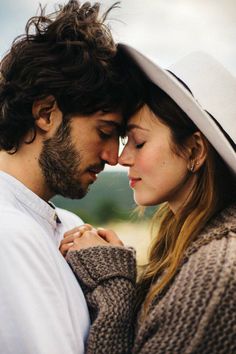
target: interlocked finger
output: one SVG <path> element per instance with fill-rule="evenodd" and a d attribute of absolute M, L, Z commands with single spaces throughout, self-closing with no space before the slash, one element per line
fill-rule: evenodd
<path fill-rule="evenodd" d="M 79 226 L 78 226 L 68 231 L 64 234 L 64 237 L 67 237 L 72 235 L 76 233 L 76 232 L 80 232 L 81 234 L 86 231 L 91 230 L 94 228 L 89 224 L 84 224 Z"/>

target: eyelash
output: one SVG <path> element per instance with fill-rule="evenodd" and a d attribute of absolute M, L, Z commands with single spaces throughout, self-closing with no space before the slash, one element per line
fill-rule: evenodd
<path fill-rule="evenodd" d="M 144 142 L 140 144 L 136 144 L 135 148 L 136 146 L 136 149 L 140 149 L 144 146 Z"/>
<path fill-rule="evenodd" d="M 101 139 L 106 140 L 107 140 L 113 135 L 105 133 L 103 131 L 99 131 L 99 135 Z"/>
<path fill-rule="evenodd" d="M 121 142 L 123 146 L 127 145 L 129 141 L 129 139 L 126 135 L 125 137 L 121 137 Z M 135 143 L 135 148 L 138 149 L 140 149 L 144 146 L 145 142 L 142 143 L 136 144 Z"/>

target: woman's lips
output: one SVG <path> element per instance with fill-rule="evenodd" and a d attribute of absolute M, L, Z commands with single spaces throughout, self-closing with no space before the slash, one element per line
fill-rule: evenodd
<path fill-rule="evenodd" d="M 141 181 L 141 178 L 134 178 L 130 177 L 129 180 L 129 184 L 131 188 L 134 188 L 136 184 L 140 181 Z"/>

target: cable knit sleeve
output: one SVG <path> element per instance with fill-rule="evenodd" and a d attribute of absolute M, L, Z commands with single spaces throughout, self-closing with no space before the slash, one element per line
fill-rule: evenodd
<path fill-rule="evenodd" d="M 86 353 L 110 353 L 119 354 L 130 353 L 133 340 L 133 308 L 135 292 L 136 270 L 136 265 L 134 255 L 131 249 L 120 247 L 113 247 L 100 246 L 93 247 L 79 251 L 73 251 L 68 253 L 67 260 L 79 281 L 84 291 L 90 312 L 92 324 L 89 335 Z"/>

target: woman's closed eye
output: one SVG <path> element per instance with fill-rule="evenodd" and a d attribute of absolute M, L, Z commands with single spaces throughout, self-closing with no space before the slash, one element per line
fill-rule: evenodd
<path fill-rule="evenodd" d="M 135 144 L 136 149 L 140 149 L 144 146 L 145 142 L 137 144 Z"/>
<path fill-rule="evenodd" d="M 144 145 L 146 141 L 143 140 L 145 139 L 142 139 L 134 137 L 132 133 L 130 134 L 128 134 L 128 135 L 121 138 L 122 145 L 124 146 L 128 145 L 131 146 L 136 149 L 141 149 Z"/>

